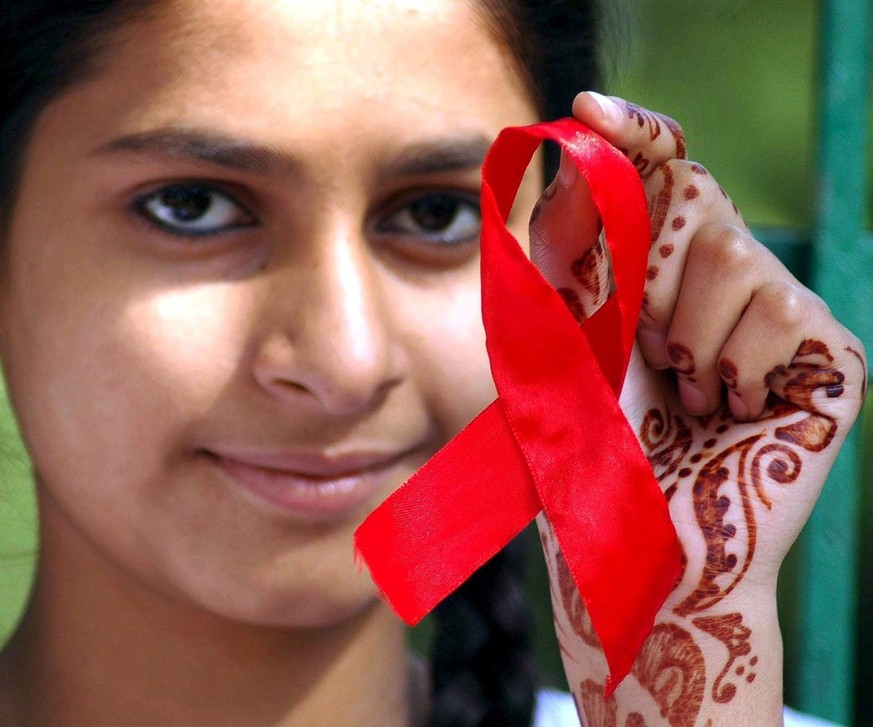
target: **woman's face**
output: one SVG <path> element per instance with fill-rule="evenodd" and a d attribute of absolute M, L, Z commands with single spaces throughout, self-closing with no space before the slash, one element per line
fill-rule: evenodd
<path fill-rule="evenodd" d="M 173 596 L 241 620 L 286 626 L 330 624 L 360 609 L 374 598 L 374 587 L 353 561 L 352 534 L 361 519 L 494 397 L 479 314 L 476 195 L 482 154 L 501 127 L 536 120 L 509 58 L 467 1 L 399 0 L 297 2 L 180 0 L 120 31 L 100 72 L 58 98 L 43 112 L 32 135 L 0 273 L 0 349 L 10 391 L 37 472 L 45 542 L 86 543 L 86 551 L 122 567 L 116 571 Z M 521 191 L 528 205 L 538 196 L 533 177 Z M 528 223 L 520 214 L 513 224 L 520 236 Z"/>

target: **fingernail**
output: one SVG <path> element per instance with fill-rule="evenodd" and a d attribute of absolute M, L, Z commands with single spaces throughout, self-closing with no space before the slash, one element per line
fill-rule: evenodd
<path fill-rule="evenodd" d="M 682 403 L 686 410 L 691 414 L 702 414 L 706 413 L 710 410 L 708 398 L 701 389 L 684 379 L 679 379 L 679 392 Z"/>
<path fill-rule="evenodd" d="M 731 412 L 733 413 L 736 419 L 743 421 L 749 420 L 751 417 L 751 413 L 748 406 L 742 398 L 734 391 L 728 391 L 728 401 Z"/>
<path fill-rule="evenodd" d="M 611 99 L 595 91 L 587 91 L 588 95 L 598 104 L 602 112 L 604 120 L 617 124 L 622 122 L 624 118 L 623 112 L 619 105 Z"/>
<path fill-rule="evenodd" d="M 562 148 L 561 153 L 559 169 L 557 175 L 557 179 L 560 185 L 568 189 L 573 186 L 578 176 L 578 169 L 574 161 L 566 150 Z"/>

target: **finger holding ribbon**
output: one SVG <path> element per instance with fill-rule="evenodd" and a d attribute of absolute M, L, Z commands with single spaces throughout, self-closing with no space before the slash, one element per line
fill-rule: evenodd
<path fill-rule="evenodd" d="M 547 517 L 538 518 L 550 576 L 556 626 L 569 683 L 585 723 L 693 725 L 707 723 L 781 724 L 781 639 L 776 615 L 775 583 L 781 561 L 807 519 L 839 447 L 854 421 L 866 391 L 866 359 L 861 343 L 832 317 L 824 302 L 800 284 L 764 246 L 755 241 L 732 201 L 704 167 L 685 159 L 685 138 L 678 123 L 625 101 L 586 93 L 576 98 L 574 115 L 627 154 L 645 185 L 652 225 L 642 316 L 621 402 L 662 488 L 683 552 L 682 575 L 662 608 L 630 674 L 607 700 L 603 689 L 608 673 L 596 631 Z M 563 166 L 531 224 L 532 256 L 579 321 L 586 321 L 608 298 L 611 287 L 608 256 L 602 243 L 592 243 L 592 214 L 586 184 Z"/>

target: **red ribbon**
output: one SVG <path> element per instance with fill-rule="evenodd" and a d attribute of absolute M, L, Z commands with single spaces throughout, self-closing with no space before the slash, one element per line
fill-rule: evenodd
<path fill-rule="evenodd" d="M 637 440 L 618 403 L 634 339 L 641 304 L 650 238 L 650 226 L 642 183 L 630 162 L 610 144 L 572 118 L 503 131 L 492 146 L 483 166 L 481 256 L 483 318 L 497 399 L 369 516 L 355 534 L 356 547 L 393 608 L 410 624 L 416 623 L 544 510 L 581 594 L 610 668 L 607 695 L 624 678 L 652 627 L 655 615 L 680 575 L 680 550 L 665 500 Z M 543 138 L 559 142 L 578 165 L 599 208 L 617 290 L 598 311 L 579 325 L 561 298 L 529 260 L 504 224 L 529 161 Z"/>

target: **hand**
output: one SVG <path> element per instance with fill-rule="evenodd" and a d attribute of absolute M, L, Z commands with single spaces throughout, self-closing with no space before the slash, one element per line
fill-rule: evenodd
<path fill-rule="evenodd" d="M 574 103 L 573 114 L 622 150 L 635 165 L 644 183 L 652 219 L 652 243 L 638 341 L 620 401 L 663 488 L 685 557 L 682 577 L 664 607 L 632 673 L 608 704 L 601 697 L 606 668 L 581 602 L 544 517 L 539 520 L 550 571 L 557 629 L 571 688 L 589 723 L 599 724 L 603 715 L 623 715 L 629 725 L 660 718 L 674 725 L 737 722 L 781 724 L 781 646 L 775 609 L 775 582 L 781 562 L 808 517 L 840 445 L 856 417 L 865 394 L 866 366 L 862 344 L 835 320 L 822 300 L 801 285 L 763 245 L 755 241 L 728 195 L 702 166 L 686 160 L 684 135 L 677 122 L 621 100 L 580 93 Z M 592 313 L 610 294 L 608 257 L 597 237 L 597 218 L 583 180 L 565 163 L 544 196 L 531 223 L 531 257 L 580 319 Z"/>

